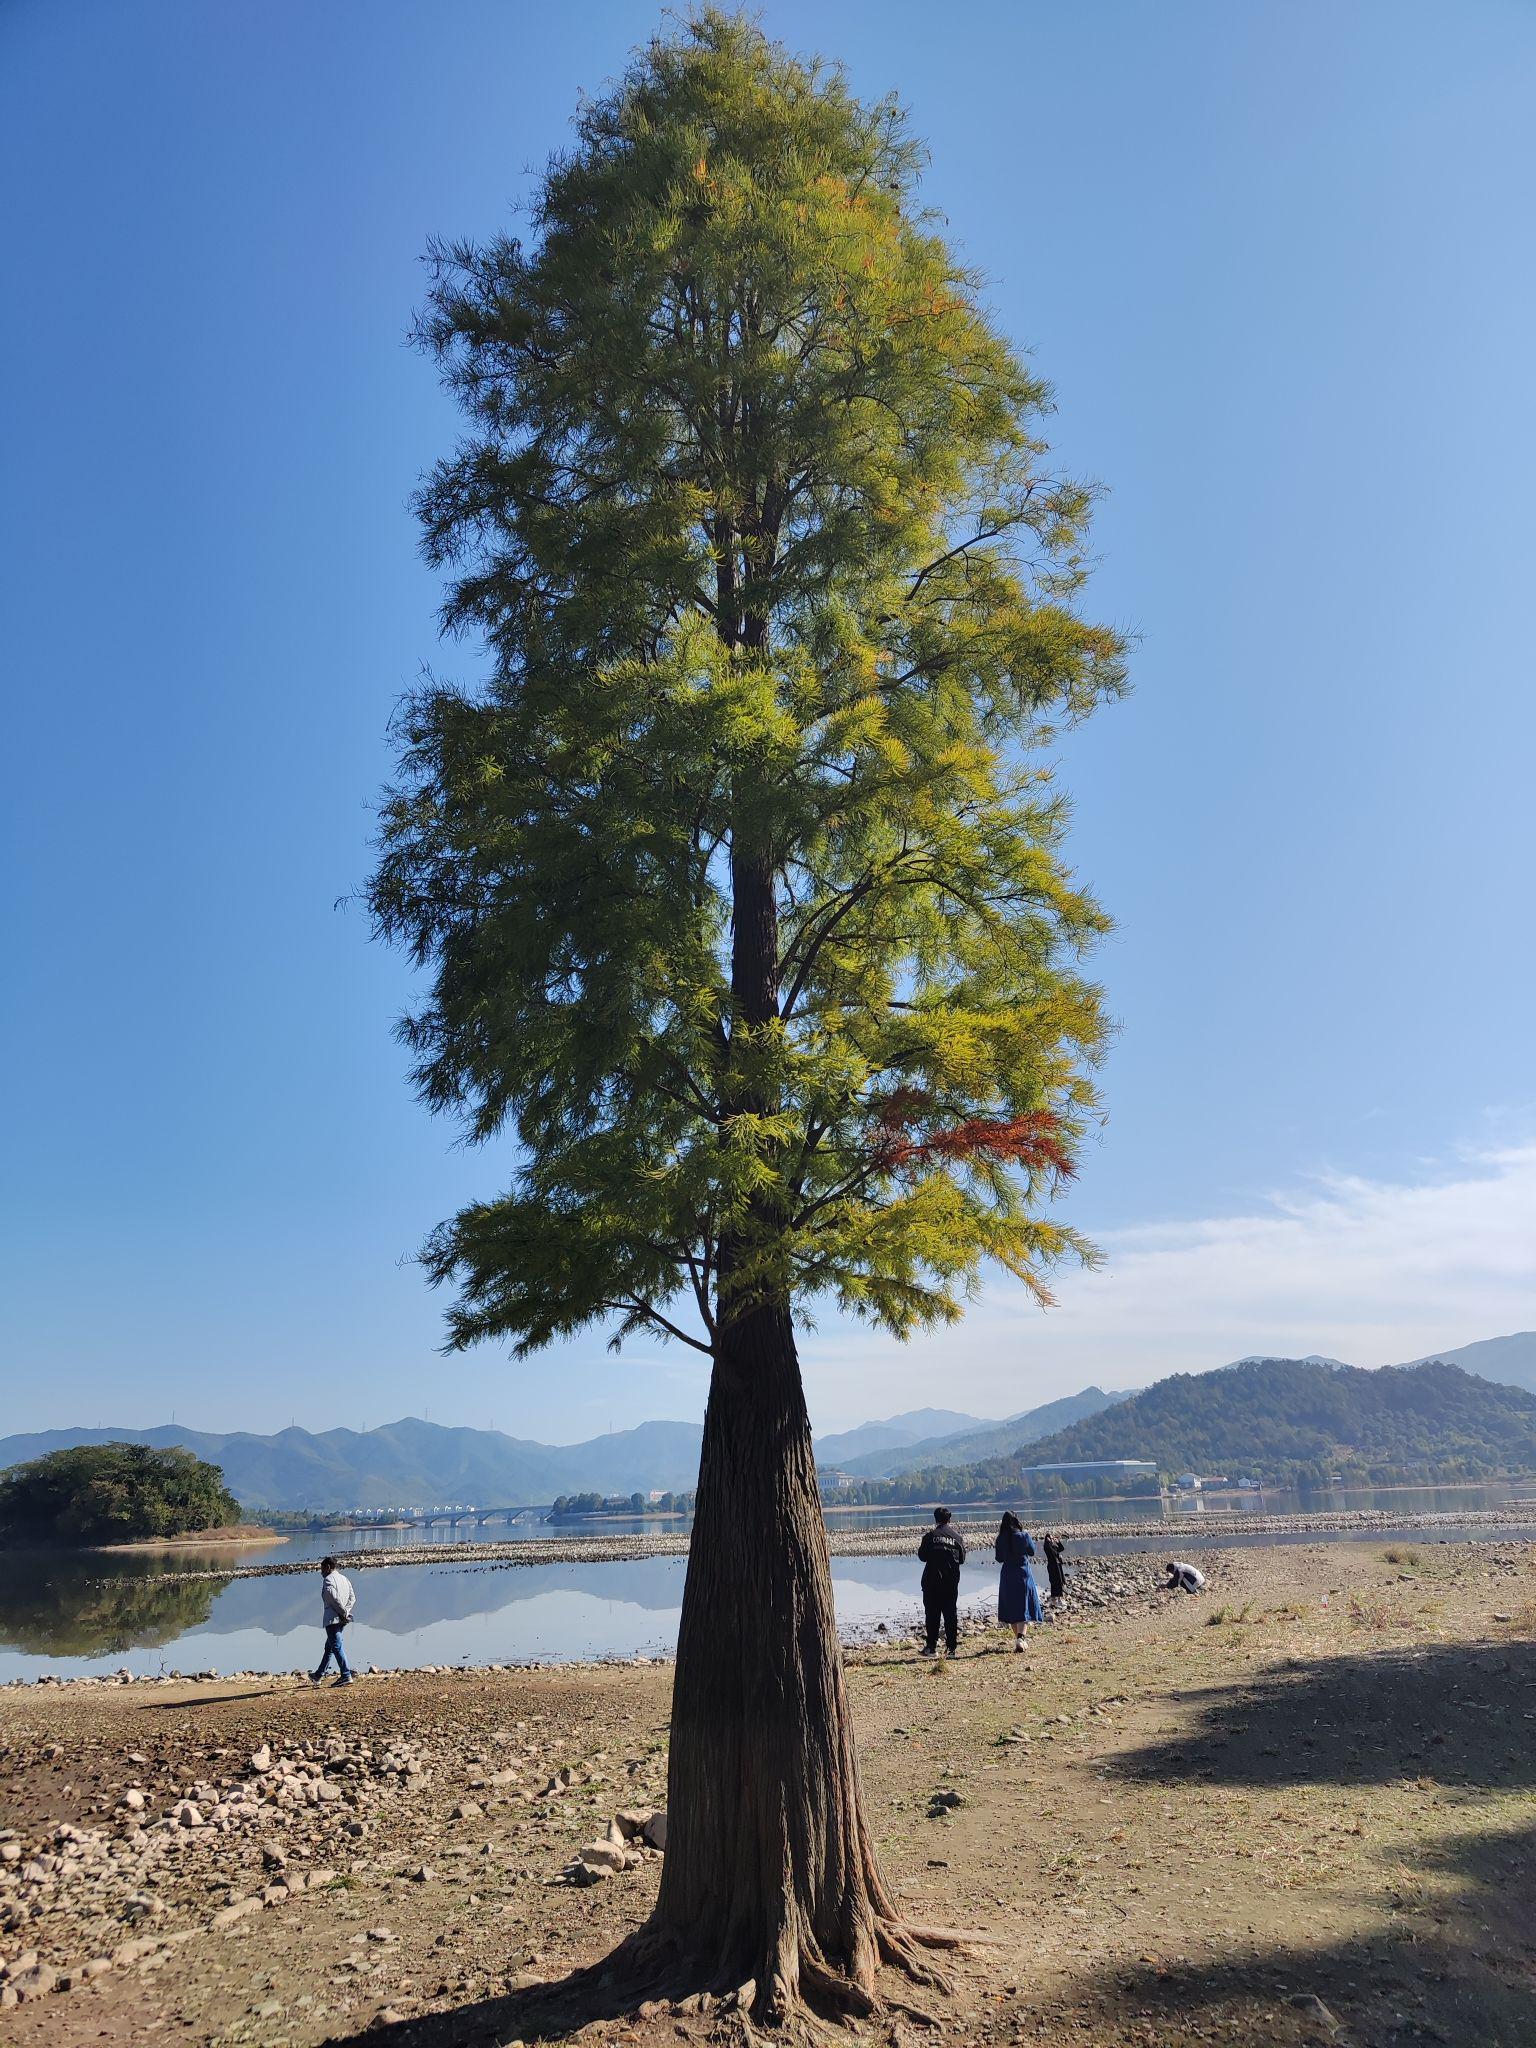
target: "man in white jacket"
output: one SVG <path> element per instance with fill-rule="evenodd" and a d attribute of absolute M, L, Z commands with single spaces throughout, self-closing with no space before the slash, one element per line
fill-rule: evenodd
<path fill-rule="evenodd" d="M 336 1559 L 328 1556 L 322 1560 L 322 1618 L 326 1639 L 326 1646 L 318 1668 L 310 1673 L 312 1681 L 318 1684 L 323 1678 L 333 1656 L 337 1664 L 339 1674 L 335 1682 L 339 1686 L 349 1685 L 354 1681 L 342 1643 L 342 1634 L 355 1610 L 355 1594 L 351 1581 L 339 1570 Z"/>

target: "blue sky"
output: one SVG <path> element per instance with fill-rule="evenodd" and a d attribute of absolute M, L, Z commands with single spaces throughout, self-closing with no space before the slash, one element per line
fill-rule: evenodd
<path fill-rule="evenodd" d="M 930 1401 L 1007 1413 L 1094 1379 L 1121 1386 L 1257 1349 L 1322 1350 L 1370 1365 L 1536 1323 L 1531 768 L 1536 731 L 1527 591 L 1536 544 L 1536 302 L 1528 239 L 1536 168 L 1536 11 L 1522 4 L 974 4 L 943 37 L 922 1 L 772 0 L 760 16 L 786 42 L 844 58 L 861 92 L 899 91 L 933 152 L 928 188 L 1006 327 L 1056 385 L 1062 459 L 1106 484 L 1092 609 L 1136 633 L 1135 694 L 1065 746 L 1076 863 L 1120 922 L 1098 963 L 1122 1031 L 1104 1077 L 1110 1115 L 1071 1207 L 1111 1256 L 1043 1318 L 996 1285 L 964 1332 L 903 1346 L 829 1326 L 805 1346 L 813 1412 L 828 1427 Z M 559 1440 L 702 1406 L 702 1374 L 675 1352 L 606 1358 L 600 1338 L 534 1364 L 437 1356 L 441 1314 L 409 1256 L 438 1217 L 505 1179 L 506 1156 L 465 1152 L 412 1102 L 390 1029 L 409 984 L 344 900 L 364 875 L 390 706 L 426 659 L 464 672 L 469 656 L 441 650 L 405 498 L 456 428 L 428 365 L 404 345 L 428 235 L 492 233 L 657 13 L 639 4 L 261 5 L 12 0 L 0 12 L 0 142 L 13 313 L 0 331 L 6 644 L 3 1427 L 180 1420 L 216 1427 L 378 1423 L 410 1410 Z"/>

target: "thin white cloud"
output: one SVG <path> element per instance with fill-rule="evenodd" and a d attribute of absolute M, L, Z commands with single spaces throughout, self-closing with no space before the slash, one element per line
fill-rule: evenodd
<path fill-rule="evenodd" d="M 848 1327 L 827 1328 L 802 1344 L 814 1414 L 823 1428 L 924 1404 L 996 1415 L 1012 1413 L 1095 1381 L 1109 1388 L 1143 1385 L 1174 1371 L 1204 1370 L 1250 1353 L 1330 1355 L 1361 1366 L 1390 1363 L 1536 1325 L 1536 1143 L 1485 1149 L 1409 1182 L 1330 1174 L 1278 1195 L 1251 1214 L 1151 1224 L 1100 1235 L 1107 1262 L 1099 1272 L 1061 1274 L 1054 1310 L 1034 1310 L 1011 1283 L 996 1280 L 961 1325 L 902 1346 Z"/>

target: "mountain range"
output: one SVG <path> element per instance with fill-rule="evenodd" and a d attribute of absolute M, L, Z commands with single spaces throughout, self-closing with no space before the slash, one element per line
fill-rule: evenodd
<path fill-rule="evenodd" d="M 1433 1352 L 1406 1363 L 1423 1364 L 1438 1361 L 1454 1364 L 1487 1380 L 1536 1392 L 1536 1331 L 1527 1331 L 1477 1341 L 1454 1349 Z"/>
<path fill-rule="evenodd" d="M 853 1457 L 830 1456 L 832 1439 L 818 1439 L 817 1454 L 822 1467 L 835 1463 L 839 1469 L 856 1477 L 885 1477 L 924 1466 L 962 1464 L 1009 1453 L 1131 1397 L 1128 1392 L 1107 1392 L 1093 1385 L 1075 1394 L 1063 1397 L 999 1422 L 974 1422 L 953 1434 L 935 1434 L 898 1448 L 873 1448 Z"/>
<path fill-rule="evenodd" d="M 983 1419 L 965 1413 L 938 1409 L 920 1409 L 879 1421 L 867 1422 L 847 1431 L 822 1435 L 816 1439 L 817 1459 L 822 1466 L 835 1465 L 842 1469 L 854 1469 L 849 1461 L 857 1457 L 882 1457 L 916 1451 L 932 1439 L 946 1439 L 959 1433 L 988 1427 Z"/>
<path fill-rule="evenodd" d="M 699 1424 L 657 1420 L 574 1445 L 552 1446 L 490 1430 L 447 1427 L 413 1417 L 364 1432 L 341 1428 L 315 1433 L 294 1426 L 271 1435 L 202 1432 L 171 1424 L 149 1429 L 63 1429 L 0 1439 L 0 1468 L 65 1447 L 114 1441 L 183 1446 L 223 1468 L 226 1483 L 244 1507 L 330 1511 L 361 1506 L 423 1507 L 450 1502 L 486 1506 L 546 1504 L 561 1492 L 687 1490 L 696 1484 L 701 1436 Z"/>
<path fill-rule="evenodd" d="M 701 1432 L 697 1423 L 655 1421 L 572 1445 L 549 1445 L 496 1431 L 449 1427 L 407 1417 L 370 1431 L 285 1429 L 272 1435 L 203 1432 L 169 1424 L 150 1429 L 62 1429 L 0 1438 L 0 1468 L 73 1445 L 120 1441 L 182 1446 L 223 1467 L 230 1488 L 247 1508 L 338 1510 L 358 1506 L 426 1506 L 449 1502 L 494 1506 L 546 1503 L 560 1493 L 688 1490 L 696 1481 Z M 1031 1447 L 1033 1462 L 1074 1458 L 1170 1456 L 1189 1465 L 1261 1457 L 1239 1375 L 1253 1360 L 1217 1372 L 1176 1376 L 1140 1393 L 1108 1392 L 1096 1386 L 997 1422 L 946 1409 L 920 1409 L 817 1438 L 819 1464 L 863 1478 L 887 1477 L 921 1468 L 966 1466 Z M 1442 1362 L 1501 1385 L 1536 1392 L 1536 1332 L 1522 1332 L 1427 1355 L 1413 1366 Z M 1334 1385 L 1323 1410 L 1339 1417 L 1339 1387 L 1383 1378 L 1313 1356 L 1284 1364 L 1315 1376 L 1307 1387 Z M 1172 1418 L 1192 1387 L 1206 1420 L 1181 1436 Z M 1484 1445 L 1494 1412 L 1485 1396 L 1474 1396 L 1469 1435 Z M 1314 1430 L 1307 1455 L 1325 1456 L 1326 1431 Z M 1520 1436 L 1524 1410 L 1502 1418 Z M 1440 1434 L 1454 1433 L 1454 1417 L 1440 1413 Z M 1234 1425 L 1230 1436 L 1219 1433 L 1223 1411 Z M 1460 1375 L 1445 1384 L 1461 1402 Z"/>

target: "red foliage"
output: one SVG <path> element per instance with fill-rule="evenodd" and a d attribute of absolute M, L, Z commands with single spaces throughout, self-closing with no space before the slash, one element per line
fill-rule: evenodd
<path fill-rule="evenodd" d="M 922 1126 L 924 1111 L 933 1105 L 925 1091 L 902 1087 L 883 1103 L 876 1122 L 876 1164 L 887 1172 L 924 1164 L 981 1160 L 1021 1166 L 1033 1172 L 1049 1172 L 1061 1180 L 1071 1179 L 1076 1166 L 1067 1148 L 1059 1119 L 1049 1111 L 1028 1112 L 1011 1118 L 972 1118 L 946 1128 L 930 1129 L 922 1137 L 907 1134 Z"/>

